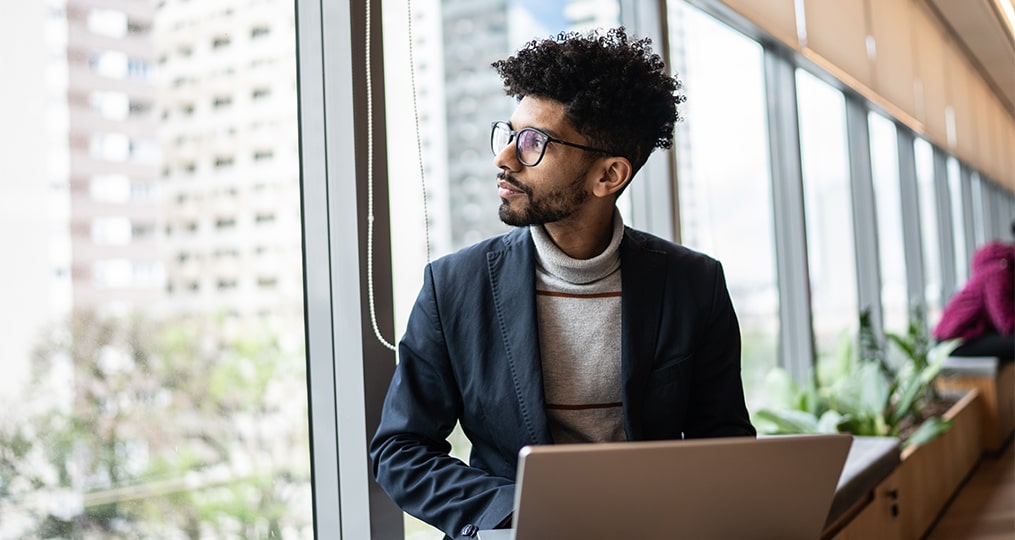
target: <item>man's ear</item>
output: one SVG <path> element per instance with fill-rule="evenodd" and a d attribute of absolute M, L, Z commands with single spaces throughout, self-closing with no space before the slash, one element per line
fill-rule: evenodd
<path fill-rule="evenodd" d="M 617 156 L 615 157 L 604 158 L 603 163 L 599 169 L 600 175 L 593 188 L 593 193 L 598 197 L 604 197 L 613 196 L 625 186 L 631 179 L 633 172 L 633 168 L 629 160 L 624 157 Z"/>

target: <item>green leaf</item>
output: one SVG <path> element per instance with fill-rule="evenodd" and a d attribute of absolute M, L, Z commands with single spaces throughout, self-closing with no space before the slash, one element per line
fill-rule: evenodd
<path fill-rule="evenodd" d="M 843 422 L 844 418 L 839 412 L 832 410 L 828 410 L 823 413 L 818 420 L 817 429 L 818 433 L 836 433 L 840 431 L 840 426 Z"/>
<path fill-rule="evenodd" d="M 799 433 L 810 434 L 820 433 L 818 426 L 820 422 L 815 415 L 802 411 L 788 409 L 780 410 L 763 409 L 756 412 L 755 416 L 758 420 L 769 423 L 774 426 L 775 430 L 769 433 L 776 434 L 795 434 Z"/>
<path fill-rule="evenodd" d="M 780 408 L 797 408 L 796 404 L 799 402 L 801 392 L 800 388 L 784 368 L 778 367 L 774 367 L 766 374 L 765 383 L 765 387 L 767 391 L 767 397 L 774 406 Z"/>

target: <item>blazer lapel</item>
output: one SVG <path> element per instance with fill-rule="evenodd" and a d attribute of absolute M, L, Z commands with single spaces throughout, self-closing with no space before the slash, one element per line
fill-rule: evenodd
<path fill-rule="evenodd" d="M 660 291 L 664 288 L 666 272 L 666 261 L 663 253 L 647 249 L 638 238 L 628 228 L 621 246 L 622 312 L 622 368 L 624 415 L 625 430 L 629 440 L 642 439 L 643 427 L 640 420 L 644 417 L 642 397 L 651 372 L 658 335 L 658 330 L 662 307 Z"/>
<path fill-rule="evenodd" d="M 505 249 L 487 253 L 487 263 L 500 335 L 490 337 L 501 340 L 504 356 L 510 368 L 515 392 L 528 439 L 527 444 L 547 444 L 552 442 L 545 411 L 542 370 L 539 349 L 535 292 L 535 276 L 534 247 L 528 229 L 519 229 L 505 236 Z"/>

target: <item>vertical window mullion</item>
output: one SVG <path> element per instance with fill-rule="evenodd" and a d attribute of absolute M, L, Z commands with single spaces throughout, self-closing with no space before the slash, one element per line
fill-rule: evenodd
<path fill-rule="evenodd" d="M 780 360 L 787 371 L 798 381 L 808 381 L 812 375 L 815 352 L 812 328 L 805 226 L 803 184 L 795 73 L 795 67 L 788 57 L 771 47 L 766 47 L 764 55 L 765 80 L 773 188 L 773 206 L 780 317 Z"/>
<path fill-rule="evenodd" d="M 955 250 L 953 238 L 952 212 L 949 197 L 947 164 L 948 154 L 934 146 L 934 155 L 933 181 L 937 213 L 938 242 L 940 246 L 939 255 L 939 263 L 941 270 L 940 296 L 942 303 L 946 302 L 961 284 L 956 284 L 955 259 Z"/>
<path fill-rule="evenodd" d="M 869 310 L 874 330 L 883 328 L 882 308 L 880 299 L 881 293 L 876 206 L 874 196 L 868 117 L 868 112 L 862 100 L 851 93 L 847 93 L 845 101 L 846 107 L 846 122 L 850 171 L 850 183 L 852 199 L 854 239 L 856 254 L 857 296 L 860 311 Z"/>
<path fill-rule="evenodd" d="M 667 239 L 674 240 L 679 238 L 679 221 L 675 193 L 675 178 L 676 164 L 674 151 L 654 151 L 628 189 L 632 208 L 630 225 Z M 669 58 L 666 1 L 646 2 L 638 0 L 620 0 L 620 20 L 632 36 L 651 38 L 654 52 L 664 58 Z"/>
<path fill-rule="evenodd" d="M 961 201 L 963 216 L 963 222 L 962 227 L 965 238 L 966 252 L 971 256 L 975 249 L 976 244 L 973 206 L 972 177 L 972 170 L 963 164 L 960 169 L 960 183 Z"/>
<path fill-rule="evenodd" d="M 365 294 L 366 198 L 366 86 L 364 55 L 363 5 L 347 2 L 298 1 L 297 8 L 298 74 L 302 214 L 304 235 L 304 282 L 315 536 L 363 539 L 402 537 L 402 514 L 370 478 L 366 446 L 379 418 L 384 392 L 394 369 L 394 355 L 374 338 Z M 385 167 L 375 166 L 374 274 L 377 316 L 382 332 L 392 333 L 390 250 Z M 384 164 L 383 84 L 381 80 L 379 0 L 371 0 L 375 14 L 371 61 L 375 115 L 374 163 Z"/>
<path fill-rule="evenodd" d="M 921 311 L 926 309 L 923 246 L 922 248 L 920 205 L 915 202 L 919 200 L 919 195 L 914 147 L 915 135 L 906 127 L 897 123 L 899 163 L 900 199 L 911 203 L 901 205 L 907 281 L 907 294 L 910 306 L 918 306 Z"/>

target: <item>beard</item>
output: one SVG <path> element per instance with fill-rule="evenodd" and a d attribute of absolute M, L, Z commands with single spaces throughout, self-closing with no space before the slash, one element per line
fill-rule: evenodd
<path fill-rule="evenodd" d="M 550 189 L 547 193 L 537 194 L 532 187 L 521 183 L 513 177 L 503 172 L 498 174 L 498 178 L 521 190 L 526 195 L 527 203 L 521 208 L 512 208 L 510 201 L 503 198 L 497 214 L 502 222 L 510 226 L 520 227 L 552 223 L 570 217 L 583 203 L 589 199 L 590 195 L 583 187 L 584 177 L 587 170 L 577 176 L 567 185 Z"/>

